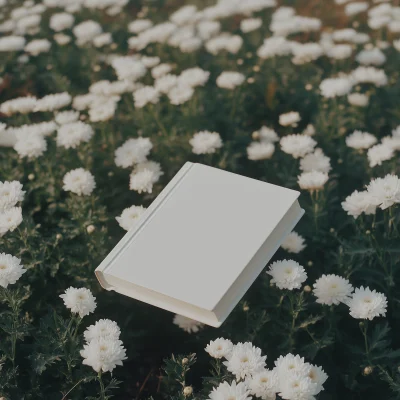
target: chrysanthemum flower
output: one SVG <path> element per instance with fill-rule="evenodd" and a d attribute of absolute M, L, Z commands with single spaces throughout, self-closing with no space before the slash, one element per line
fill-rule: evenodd
<path fill-rule="evenodd" d="M 253 375 L 258 372 L 260 372 L 264 369 L 265 365 L 266 356 L 261 356 L 261 349 L 254 346 L 249 341 L 244 343 L 239 343 L 235 345 L 227 361 L 223 363 L 227 367 L 228 371 L 235 375 L 237 380 L 244 379 Z"/>
<path fill-rule="evenodd" d="M 301 265 L 296 262 L 291 260 L 274 261 L 269 267 L 267 274 L 272 276 L 271 283 L 275 283 L 278 288 L 291 290 L 300 288 L 302 283 L 307 279 L 307 275 L 304 269 Z"/>
<path fill-rule="evenodd" d="M 26 269 L 24 269 L 20 259 L 9 254 L 4 253 L 0 253 L 0 286 L 7 288 L 8 284 L 15 284 L 26 271 Z"/>
<path fill-rule="evenodd" d="M 352 296 L 347 303 L 350 309 L 350 314 L 353 318 L 360 319 L 367 319 L 371 320 L 379 316 L 386 316 L 387 300 L 385 295 L 381 293 L 375 291 L 368 288 L 360 287 L 361 288 L 356 288 Z"/>
<path fill-rule="evenodd" d="M 123 362 L 122 361 L 126 359 L 126 351 L 120 340 L 99 337 L 92 340 L 87 344 L 86 343 L 80 353 L 84 359 L 82 364 L 92 367 L 97 372 L 104 372 L 111 371 L 118 365 L 122 366 Z"/>
<path fill-rule="evenodd" d="M 173 323 L 188 333 L 196 333 L 201 329 L 203 328 L 204 324 L 202 323 L 187 317 L 180 315 L 176 314 L 173 319 Z"/>
<path fill-rule="evenodd" d="M 212 341 L 206 346 L 205 351 L 212 357 L 218 359 L 224 358 L 228 358 L 231 354 L 233 347 L 233 345 L 231 341 L 227 339 L 221 338 L 217 338 L 216 340 Z"/>
<path fill-rule="evenodd" d="M 137 206 L 133 205 L 133 206 L 127 208 L 123 210 L 121 216 L 115 218 L 121 227 L 127 231 L 133 227 L 137 222 L 146 209 L 142 206 Z"/>
<path fill-rule="evenodd" d="M 85 195 L 83 196 L 88 196 L 92 193 L 96 186 L 96 183 L 93 175 L 88 171 L 82 168 L 78 168 L 68 172 L 63 179 L 64 186 L 63 184 L 63 190 L 72 192 L 80 196 Z"/>
<path fill-rule="evenodd" d="M 316 302 L 322 304 L 330 305 L 334 304 L 337 305 L 342 302 L 342 303 L 346 303 L 350 297 L 353 290 L 352 286 L 348 280 L 339 276 L 333 274 L 331 275 L 324 275 L 315 282 L 313 286 L 314 288 L 313 293 L 317 298 Z"/>
<path fill-rule="evenodd" d="M 65 292 L 65 293 L 60 295 L 60 298 L 62 298 L 66 307 L 71 310 L 72 313 L 78 314 L 81 318 L 94 312 L 96 305 L 96 300 L 90 290 L 86 288 L 77 288 L 69 287 Z"/>

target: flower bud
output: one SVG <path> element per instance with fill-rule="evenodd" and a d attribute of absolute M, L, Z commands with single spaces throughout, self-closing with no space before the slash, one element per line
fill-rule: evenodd
<path fill-rule="evenodd" d="M 373 371 L 373 367 L 372 366 L 369 366 L 365 367 L 363 371 L 363 375 L 368 376 L 366 375 L 370 375 Z"/>
<path fill-rule="evenodd" d="M 193 388 L 190 386 L 186 386 L 185 388 L 184 386 L 183 393 L 185 397 L 192 395 L 193 391 Z"/>
<path fill-rule="evenodd" d="M 32 173 L 28 175 L 28 179 L 31 181 L 35 179 L 35 175 Z"/>
<path fill-rule="evenodd" d="M 188 358 L 183 358 L 182 361 L 182 365 L 186 365 L 189 361 Z"/>
<path fill-rule="evenodd" d="M 308 293 L 312 291 L 312 290 L 311 286 L 307 285 L 305 287 L 304 285 L 303 291 Z"/>
<path fill-rule="evenodd" d="M 63 239 L 62 238 L 62 235 L 59 233 L 56 234 L 56 239 L 59 240 Z"/>
<path fill-rule="evenodd" d="M 89 225 L 88 227 L 87 225 L 86 231 L 87 229 L 87 233 L 91 234 L 92 233 L 95 231 L 95 226 L 93 225 Z"/>

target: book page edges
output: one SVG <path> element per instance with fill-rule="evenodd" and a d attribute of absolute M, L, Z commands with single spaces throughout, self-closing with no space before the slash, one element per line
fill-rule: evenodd
<path fill-rule="evenodd" d="M 207 310 L 173 298 L 129 282 L 125 281 L 107 273 L 104 269 L 100 269 L 101 265 L 95 271 L 96 276 L 103 288 L 107 290 L 113 290 L 121 294 L 125 295 L 169 311 L 177 313 L 214 327 L 219 327 L 224 321 L 246 292 L 268 262 L 277 250 L 284 239 L 292 230 L 304 213 L 296 200 L 272 233 L 266 240 L 229 289 L 223 295 L 221 299 L 213 310 Z"/>
<path fill-rule="evenodd" d="M 113 249 L 95 270 L 96 277 L 99 279 L 100 284 L 104 287 L 99 278 L 98 271 L 104 271 L 112 264 L 129 241 L 134 240 L 134 238 L 147 224 L 155 213 L 169 196 L 173 190 L 182 180 L 187 174 L 194 164 L 190 162 L 186 162 L 182 168 L 179 171 L 165 187 L 157 197 L 146 210 L 141 217 L 137 225 L 128 231 Z"/>
<path fill-rule="evenodd" d="M 223 322 L 241 299 L 255 280 L 260 274 L 266 265 L 279 248 L 286 236 L 291 232 L 303 215 L 304 211 L 296 200 L 280 222 L 276 227 L 273 232 L 266 240 L 242 272 L 221 299 L 214 309 L 214 311 L 219 321 Z"/>
<path fill-rule="evenodd" d="M 193 319 L 214 327 L 219 327 L 222 323 L 217 318 L 214 312 L 209 310 L 204 309 L 173 298 L 140 286 L 123 280 L 105 272 L 100 271 L 96 271 L 96 275 L 102 287 L 108 290 L 113 290 L 119 293 L 155 306 Z"/>

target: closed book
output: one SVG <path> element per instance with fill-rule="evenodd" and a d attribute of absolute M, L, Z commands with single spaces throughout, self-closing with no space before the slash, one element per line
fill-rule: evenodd
<path fill-rule="evenodd" d="M 298 202 L 299 192 L 200 164 L 187 162 L 142 215 L 135 226 L 126 234 L 95 271 L 100 284 L 105 288 L 218 328 L 242 297 L 304 213 Z"/>

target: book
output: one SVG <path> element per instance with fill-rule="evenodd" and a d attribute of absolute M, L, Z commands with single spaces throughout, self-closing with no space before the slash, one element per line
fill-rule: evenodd
<path fill-rule="evenodd" d="M 237 304 L 277 250 L 284 239 L 291 231 L 304 213 L 298 202 L 299 192 L 200 164 L 187 162 L 179 171 L 142 215 L 137 223 L 121 240 L 98 267 L 95 273 L 102 287 L 218 328 Z"/>

